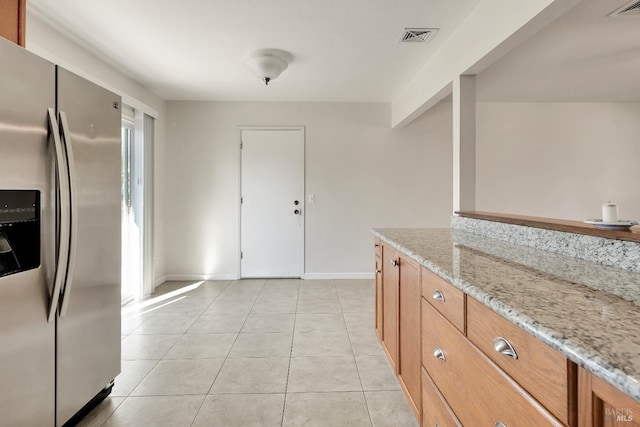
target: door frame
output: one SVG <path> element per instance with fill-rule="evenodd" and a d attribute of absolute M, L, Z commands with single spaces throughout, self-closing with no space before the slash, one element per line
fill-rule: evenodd
<path fill-rule="evenodd" d="M 237 279 L 242 279 L 242 265 L 241 254 L 242 248 L 241 244 L 242 228 L 242 205 L 241 201 L 242 193 L 242 131 L 249 130 L 264 131 L 299 130 L 302 134 L 302 157 L 303 178 L 301 184 L 301 190 L 302 228 L 302 237 L 299 249 L 301 253 L 300 279 L 304 278 L 305 270 L 306 215 L 306 131 L 305 126 L 239 126 L 238 131 L 237 149 L 238 151 L 238 172 L 237 207 Z"/>

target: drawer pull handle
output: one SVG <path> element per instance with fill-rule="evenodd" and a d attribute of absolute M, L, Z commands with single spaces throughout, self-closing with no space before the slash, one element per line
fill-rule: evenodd
<path fill-rule="evenodd" d="M 504 423 L 500 421 L 496 421 L 495 423 L 495 427 L 508 427 Z"/>
<path fill-rule="evenodd" d="M 511 357 L 515 359 L 518 359 L 517 353 L 512 345 L 509 341 L 502 337 L 496 337 L 494 340 L 494 347 L 495 351 L 503 355 Z"/>
<path fill-rule="evenodd" d="M 396 259 L 392 260 L 391 265 L 395 267 L 399 265 L 399 264 L 398 260 L 394 260 Z"/>
<path fill-rule="evenodd" d="M 445 298 L 442 292 L 438 289 L 434 291 L 432 295 L 432 299 L 443 302 L 445 302 Z"/>
<path fill-rule="evenodd" d="M 444 352 L 440 347 L 436 346 L 433 351 L 433 356 L 438 359 L 442 361 L 446 361 L 446 358 Z"/>

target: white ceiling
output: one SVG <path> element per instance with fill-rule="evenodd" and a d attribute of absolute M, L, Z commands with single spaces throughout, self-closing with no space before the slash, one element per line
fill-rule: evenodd
<path fill-rule="evenodd" d="M 481 0 L 180 0 L 28 0 L 29 11 L 50 24 L 55 24 L 62 33 L 95 52 L 124 73 L 167 100 L 347 101 L 390 102 Z M 294 59 L 287 70 L 267 87 L 244 67 L 244 61 L 252 51 L 265 48 L 280 49 L 290 52 Z M 397 44 L 404 27 L 435 27 L 440 29 L 430 44 Z"/>
<path fill-rule="evenodd" d="M 481 73 L 477 80 L 478 100 L 483 101 L 573 102 L 640 102 L 640 15 L 608 17 L 611 13 L 630 0 L 584 0 L 576 6 Z"/>

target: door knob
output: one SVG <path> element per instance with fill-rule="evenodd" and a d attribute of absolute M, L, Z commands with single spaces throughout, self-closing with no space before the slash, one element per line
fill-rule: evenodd
<path fill-rule="evenodd" d="M 298 215 L 302 212 L 300 210 L 296 209 L 295 211 L 294 209 L 294 214 Z"/>
<path fill-rule="evenodd" d="M 294 205 L 297 205 L 295 206 L 299 205 L 299 201 L 297 200 L 296 200 L 294 201 Z"/>

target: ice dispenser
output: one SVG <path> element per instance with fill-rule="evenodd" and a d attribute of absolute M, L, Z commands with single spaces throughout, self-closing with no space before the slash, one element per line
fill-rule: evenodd
<path fill-rule="evenodd" d="M 39 267 L 40 261 L 40 192 L 36 190 L 0 190 L 0 277 Z"/>

